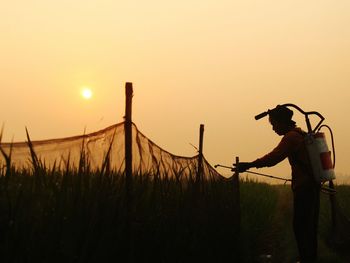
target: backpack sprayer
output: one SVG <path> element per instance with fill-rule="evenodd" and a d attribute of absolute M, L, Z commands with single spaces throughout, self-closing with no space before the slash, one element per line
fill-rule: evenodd
<path fill-rule="evenodd" d="M 335 174 L 334 170 L 335 164 L 335 151 L 333 133 L 331 129 L 328 125 L 321 125 L 325 118 L 318 112 L 314 111 L 306 112 L 299 107 L 293 104 L 284 104 L 280 106 L 282 106 L 295 108 L 304 115 L 307 127 L 307 132 L 304 136 L 304 140 L 306 148 L 308 152 L 310 163 L 315 181 L 322 184 L 328 181 L 330 182 L 330 191 L 334 191 L 334 186 L 332 180 L 335 179 Z M 331 134 L 333 157 L 333 161 L 332 163 L 331 152 L 328 147 L 324 133 L 320 131 L 323 127 L 327 128 Z M 313 130 L 311 124 L 309 117 L 310 115 L 315 115 L 321 119 Z M 254 172 L 245 171 L 254 174 L 259 175 L 276 179 L 284 180 L 286 182 L 291 180 L 273 176 Z M 258 120 L 267 116 L 272 110 L 268 110 L 255 116 L 255 119 Z M 219 164 L 214 167 L 220 167 L 229 168 L 233 171 L 236 169 L 231 167 L 220 165 Z"/>

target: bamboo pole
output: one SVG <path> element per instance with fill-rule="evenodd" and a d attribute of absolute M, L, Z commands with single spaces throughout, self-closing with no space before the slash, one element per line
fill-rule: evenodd
<path fill-rule="evenodd" d="M 234 200 L 236 208 L 237 218 L 237 223 L 236 221 L 237 226 L 238 234 L 240 233 L 241 221 L 241 217 L 240 200 L 240 196 L 239 177 L 239 172 L 236 168 L 234 175 L 233 176 L 233 182 L 234 196 Z M 236 167 L 238 167 L 239 161 L 239 157 L 236 157 L 235 161 Z"/>
<path fill-rule="evenodd" d="M 336 207 L 336 196 L 334 194 L 330 194 L 329 197 L 331 208 L 331 219 L 332 223 L 333 233 L 337 231 L 337 223 L 336 216 L 337 218 Z M 334 184 L 332 180 L 330 180 L 329 183 L 329 188 L 333 190 L 335 190 L 335 188 Z"/>
<path fill-rule="evenodd" d="M 200 127 L 199 145 L 198 165 L 197 178 L 196 177 L 197 181 L 200 181 L 202 179 L 203 175 L 203 147 L 204 129 L 204 124 L 201 124 Z"/>
<path fill-rule="evenodd" d="M 133 88 L 132 83 L 126 81 L 125 90 L 126 94 L 125 115 L 125 147 L 125 167 L 126 201 L 126 241 L 128 262 L 133 262 L 133 256 L 132 233 L 132 221 L 131 223 L 132 217 L 132 104 Z"/>
<path fill-rule="evenodd" d="M 126 95 L 125 114 L 125 167 L 126 183 L 128 193 L 130 191 L 132 176 L 132 104 L 133 88 L 132 83 L 128 82 L 127 82 L 125 86 Z"/>

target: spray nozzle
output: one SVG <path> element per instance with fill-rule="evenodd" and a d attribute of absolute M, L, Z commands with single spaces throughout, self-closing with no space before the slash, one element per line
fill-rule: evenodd
<path fill-rule="evenodd" d="M 269 114 L 269 111 L 267 111 L 262 113 L 261 113 L 255 116 L 255 120 L 259 120 L 259 119 L 263 118 Z"/>

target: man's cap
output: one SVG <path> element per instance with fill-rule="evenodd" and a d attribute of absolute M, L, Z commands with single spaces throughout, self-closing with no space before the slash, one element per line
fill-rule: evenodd
<path fill-rule="evenodd" d="M 278 105 L 273 109 L 268 111 L 269 117 L 279 122 L 290 122 L 292 119 L 293 113 L 294 112 L 287 107 L 282 105 Z"/>

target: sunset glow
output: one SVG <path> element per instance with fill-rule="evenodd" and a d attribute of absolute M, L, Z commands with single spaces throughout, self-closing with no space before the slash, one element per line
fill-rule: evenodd
<path fill-rule="evenodd" d="M 243 161 L 256 158 L 275 146 L 280 138 L 274 134 L 267 119 L 256 122 L 253 116 L 279 104 L 294 103 L 306 111 L 319 111 L 326 119 L 325 123 L 331 125 L 335 135 L 337 155 L 337 173 L 347 175 L 350 170 L 348 165 L 350 125 L 346 117 L 350 110 L 350 48 L 350 1 L 310 0 L 264 1 L 260 0 L 178 1 L 81 1 L 38 1 L 3 1 L 0 10 L 1 45 L 0 54 L 0 89 L 3 100 L 0 104 L 0 123 L 7 123 L 2 141 L 19 141 L 27 139 L 22 127 L 30 125 L 34 139 L 56 138 L 80 134 L 86 125 L 91 132 L 105 128 L 114 123 L 123 121 L 125 93 L 124 89 L 125 81 L 134 83 L 133 119 L 142 131 L 171 153 L 187 156 L 197 153 L 187 144 L 198 142 L 198 124 L 205 123 L 205 158 L 212 163 L 231 163 L 236 155 Z M 266 172 L 290 176 L 288 161 Z M 294 116 L 298 125 L 303 126 L 305 122 L 303 116 L 295 112 Z"/>

